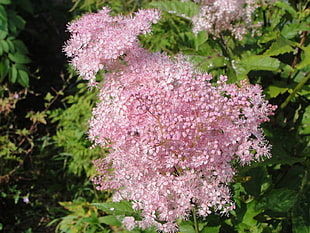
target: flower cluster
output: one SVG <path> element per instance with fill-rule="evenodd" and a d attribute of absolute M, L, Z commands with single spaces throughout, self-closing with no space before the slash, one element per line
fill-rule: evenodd
<path fill-rule="evenodd" d="M 195 207 L 197 215 L 206 216 L 214 211 L 224 214 L 234 208 L 227 185 L 236 173 L 230 163 L 236 159 L 242 164 L 268 157 L 270 150 L 259 127 L 261 123 L 267 121 L 275 108 L 263 99 L 261 87 L 243 82 L 239 85 L 226 83 L 226 77 L 222 75 L 216 83 L 211 75 L 199 72 L 181 55 L 173 59 L 166 54 L 149 52 L 140 46 L 130 33 L 130 40 L 125 32 L 113 40 L 123 41 L 121 46 L 113 42 L 110 34 L 114 35 L 123 25 L 120 20 L 113 24 L 113 32 L 105 33 L 103 26 L 96 34 L 97 26 L 111 18 L 105 12 L 91 15 L 93 19 L 87 17 L 87 22 L 95 27 L 88 28 L 92 37 L 90 46 L 81 46 L 82 41 L 86 41 L 88 34 L 83 26 L 83 31 L 74 30 L 74 35 L 65 50 L 72 51 L 73 59 L 72 64 L 87 77 L 91 77 L 100 68 L 96 64 L 90 72 L 84 67 L 91 58 L 109 70 L 105 73 L 105 81 L 100 89 L 99 102 L 90 121 L 89 137 L 98 145 L 111 148 L 108 155 L 94 162 L 100 174 L 94 181 L 101 190 L 114 190 L 113 201 L 130 200 L 134 209 L 142 212 L 142 220 L 136 220 L 132 217 L 125 217 L 123 223 L 129 230 L 137 227 L 146 228 L 154 226 L 159 230 L 166 232 L 177 231 L 177 219 L 187 219 Z M 158 13 L 149 10 L 139 12 L 147 16 L 132 21 L 132 28 L 139 28 L 144 24 L 146 29 L 139 32 L 148 31 L 149 23 L 158 19 Z M 82 18 L 71 25 L 83 25 L 86 18 Z M 100 46 L 101 41 L 109 43 L 111 47 Z M 100 48 L 99 53 L 94 53 L 94 48 Z M 110 55 L 108 49 L 116 49 Z M 78 38 L 78 43 L 74 43 L 74 38 Z"/>
<path fill-rule="evenodd" d="M 257 0 L 201 0 L 200 12 L 198 16 L 193 17 L 192 21 L 194 26 L 193 30 L 196 34 L 200 31 L 207 31 L 208 34 L 212 34 L 216 37 L 220 36 L 220 33 L 224 31 L 230 31 L 233 36 L 238 39 L 242 39 L 245 33 L 251 28 L 255 27 L 252 22 L 252 15 L 256 8 L 260 6 Z"/>
<path fill-rule="evenodd" d="M 118 58 L 137 46 L 138 41 L 137 36 L 142 33 L 144 34 L 151 31 L 150 30 L 151 23 L 156 23 L 159 18 L 159 12 L 151 9 L 136 12 L 134 16 L 120 16 L 111 17 L 109 8 L 104 8 L 97 13 L 87 14 L 79 19 L 68 25 L 68 30 L 71 34 L 71 38 L 67 42 L 64 50 L 67 56 L 72 58 L 71 63 L 79 72 L 84 79 L 90 80 L 90 85 L 96 85 L 95 76 L 99 70 L 106 69 L 113 69 Z"/>

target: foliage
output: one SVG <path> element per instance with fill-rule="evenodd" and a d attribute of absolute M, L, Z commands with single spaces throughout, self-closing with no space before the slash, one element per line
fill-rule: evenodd
<path fill-rule="evenodd" d="M 58 159 L 63 159 L 68 168 L 68 172 L 72 172 L 74 174 L 79 176 L 84 173 L 87 177 L 91 177 L 94 173 L 94 169 L 91 162 L 92 161 L 98 158 L 105 152 L 97 147 L 91 150 L 90 149 L 91 145 L 87 138 L 86 133 L 88 129 L 88 122 L 94 102 L 96 98 L 96 93 L 88 94 L 87 85 L 84 83 L 78 83 L 75 88 L 77 92 L 73 95 L 69 95 L 62 100 L 62 103 L 66 106 L 63 108 L 58 108 L 48 114 L 52 121 L 50 122 L 57 123 L 56 132 L 55 136 L 53 138 L 58 145 L 58 146 L 63 147 L 63 152 L 62 152 L 54 157 Z"/>
<path fill-rule="evenodd" d="M 112 216 L 103 216 L 98 209 L 91 205 L 85 200 L 75 200 L 72 202 L 60 202 L 60 205 L 67 209 L 69 212 L 67 216 L 63 217 L 61 222 L 56 229 L 56 232 L 72 233 L 77 232 L 113 232 L 108 229 L 107 225 L 114 226 L 121 226 L 121 224 L 117 218 Z M 53 225 L 53 222 L 49 223 Z"/>
<path fill-rule="evenodd" d="M 18 10 L 22 8 L 30 13 L 32 13 L 33 10 L 29 1 L 25 1 L 21 4 L 11 2 L 11 0 L 4 0 L 0 2 L 0 53 L 1 57 L 0 62 L 0 83 L 4 83 L 8 80 L 12 84 L 17 83 L 24 87 L 29 87 L 29 70 L 27 64 L 31 62 L 29 56 L 29 52 L 23 41 L 18 38 L 21 31 L 24 30 L 26 22 L 18 13 Z"/>

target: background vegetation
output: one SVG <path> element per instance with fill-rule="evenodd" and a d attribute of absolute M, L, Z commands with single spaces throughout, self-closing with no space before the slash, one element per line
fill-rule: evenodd
<path fill-rule="evenodd" d="M 109 203 L 110 194 L 97 191 L 89 179 L 96 173 L 90 162 L 107 152 L 99 148 L 89 149 L 91 144 L 87 139 L 87 123 L 96 100 L 96 93 L 88 90 L 85 83 L 68 66 L 62 50 L 63 43 L 68 37 L 65 24 L 84 12 L 93 11 L 107 5 L 112 8 L 113 12 L 126 14 L 134 11 L 141 7 L 159 7 L 163 13 L 162 20 L 154 26 L 153 34 L 141 37 L 143 45 L 153 51 L 164 51 L 172 55 L 181 52 L 187 55 L 197 67 L 215 75 L 227 74 L 231 83 L 246 78 L 252 83 L 258 83 L 263 86 L 266 96 L 270 102 L 279 106 L 275 116 L 264 127 L 265 133 L 273 146 L 271 159 L 245 167 L 238 167 L 239 172 L 231 188 L 237 208 L 229 217 L 211 215 L 206 219 L 198 219 L 201 232 L 286 232 L 303 233 L 310 232 L 310 153 L 309 148 L 310 140 L 310 44 L 310 4 L 308 0 L 292 1 L 278 1 L 271 7 L 261 7 L 256 13 L 256 21 L 264 22 L 260 31 L 253 36 L 249 34 L 241 41 L 236 41 L 226 32 L 218 39 L 200 32 L 196 37 L 191 31 L 191 23 L 188 19 L 200 10 L 191 2 L 170 1 L 124 0 L 107 1 L 101 0 L 58 0 L 0 0 L 0 206 L 0 231 L 9 233 L 24 232 L 125 232 L 116 215 L 134 214 L 126 202 L 113 204 Z M 190 221 L 181 224 L 180 232 L 194 232 Z M 132 232 L 143 232 L 137 229 Z M 144 232 L 154 232 L 150 229 Z M 96 205 L 90 203 L 102 203 Z"/>

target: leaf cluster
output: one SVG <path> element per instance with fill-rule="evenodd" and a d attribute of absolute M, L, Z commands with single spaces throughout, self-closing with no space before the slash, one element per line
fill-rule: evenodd
<path fill-rule="evenodd" d="M 1 55 L 0 64 L 0 83 L 8 82 L 11 84 L 17 83 L 23 87 L 29 87 L 29 69 L 27 65 L 32 61 L 29 57 L 29 52 L 23 41 L 19 39 L 19 35 L 22 30 L 24 30 L 26 22 L 18 13 L 19 9 L 22 8 L 30 13 L 32 12 L 32 10 L 30 2 L 26 0 L 18 3 L 14 3 L 9 0 L 2 0 L 0 3 L 0 57 Z"/>

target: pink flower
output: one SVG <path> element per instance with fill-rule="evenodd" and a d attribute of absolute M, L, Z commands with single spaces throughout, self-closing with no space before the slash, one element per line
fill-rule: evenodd
<path fill-rule="evenodd" d="M 216 37 L 219 37 L 221 32 L 225 31 L 229 31 L 234 37 L 240 40 L 242 39 L 244 35 L 249 29 L 252 29 L 260 25 L 253 25 L 252 19 L 252 15 L 255 11 L 260 5 L 257 0 L 202 0 L 200 8 L 200 13 L 192 19 L 194 27 L 193 28 L 193 32 L 197 33 L 200 31 L 207 31 L 208 34 L 212 34 Z M 267 4 L 265 2 L 274 2 L 274 0 L 265 0 L 263 4 Z"/>
<path fill-rule="evenodd" d="M 126 217 L 122 223 L 130 230 L 137 226 L 144 228 L 154 226 L 163 232 L 172 232 L 177 230 L 177 219 L 188 219 L 193 208 L 197 209 L 198 216 L 206 216 L 215 211 L 225 215 L 234 207 L 227 184 L 232 181 L 235 171 L 230 162 L 236 159 L 245 164 L 268 157 L 270 149 L 259 126 L 263 122 L 267 121 L 275 108 L 264 100 L 260 87 L 241 82 L 239 86 L 235 84 L 226 84 L 227 77 L 221 76 L 216 83 L 211 75 L 199 72 L 181 55 L 173 59 L 165 54 L 149 52 L 139 46 L 136 36 L 141 32 L 148 32 L 150 20 L 145 21 L 148 15 L 153 20 L 158 18 L 158 13 L 151 10 L 138 12 L 134 19 L 121 17 L 112 18 L 104 11 L 83 17 L 71 25 L 70 29 L 74 34 L 68 43 L 67 54 L 73 54 L 73 63 L 80 72 L 93 81 L 93 76 L 100 68 L 98 64 L 102 64 L 107 71 L 104 77 L 105 81 L 100 88 L 99 102 L 90 121 L 89 138 L 102 147 L 111 147 L 109 154 L 94 162 L 100 174 L 94 180 L 100 190 L 110 189 L 114 190 L 113 201 L 130 200 L 135 210 L 140 210 L 142 214 L 142 221 L 135 220 L 131 217 Z M 122 21 L 125 26 L 127 21 L 131 21 L 130 29 L 116 37 L 113 33 L 119 29 Z M 75 45 L 75 39 L 84 41 L 86 33 L 94 36 L 84 45 Z M 104 33 L 103 24 L 111 28 L 111 35 Z M 92 63 L 88 64 L 90 58 L 97 61 L 96 65 Z M 93 48 L 99 48 L 99 52 L 95 53 Z M 106 47 L 101 41 L 110 45 Z M 86 29 L 86 25 L 93 26 Z M 85 67 L 91 67 L 88 71 Z"/>
<path fill-rule="evenodd" d="M 97 13 L 87 14 L 68 25 L 68 30 L 71 34 L 71 38 L 67 42 L 64 49 L 68 57 L 72 58 L 71 63 L 79 72 L 81 76 L 90 81 L 90 85 L 96 85 L 95 76 L 99 70 L 111 68 L 118 65 L 115 64 L 119 57 L 123 55 L 133 48 L 137 46 L 137 36 L 142 33 L 146 33 L 150 31 L 151 23 L 156 23 L 159 18 L 159 13 L 156 11 L 151 9 L 137 12 L 134 16 L 117 16 L 113 17 L 109 15 L 110 11 L 108 8 L 104 8 Z"/>

